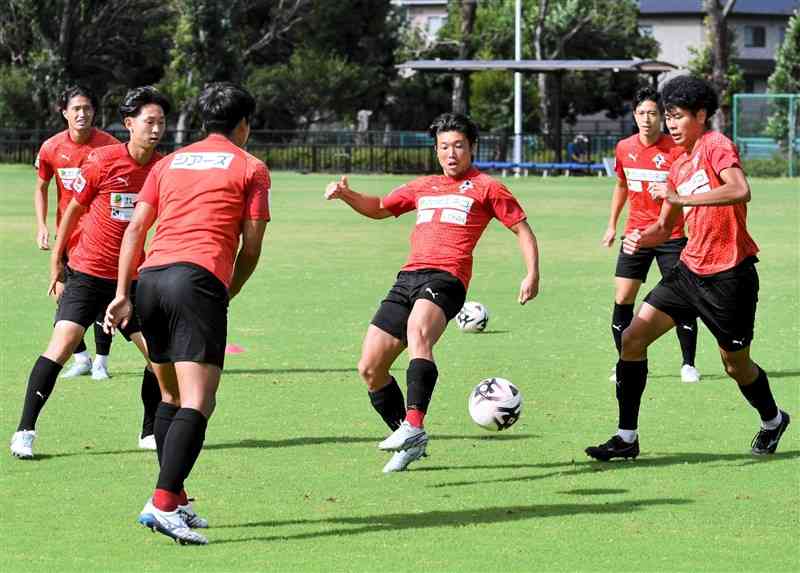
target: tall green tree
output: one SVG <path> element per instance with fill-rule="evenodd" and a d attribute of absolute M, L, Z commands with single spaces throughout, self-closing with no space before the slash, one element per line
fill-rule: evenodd
<path fill-rule="evenodd" d="M 788 22 L 784 39 L 776 54 L 776 63 L 774 71 L 768 80 L 768 93 L 787 93 L 800 95 L 800 10 L 796 10 Z M 789 124 L 788 108 L 779 103 L 775 112 L 769 117 L 766 130 L 768 134 L 779 141 L 788 143 Z M 796 126 L 800 121 L 800 100 L 796 99 L 793 102 L 795 106 L 794 114 Z M 798 132 L 796 136 L 800 136 L 800 130 Z"/>

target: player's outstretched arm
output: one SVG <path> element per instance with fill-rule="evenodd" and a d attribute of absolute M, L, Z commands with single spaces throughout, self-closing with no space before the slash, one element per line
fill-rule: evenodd
<path fill-rule="evenodd" d="M 247 219 L 243 221 L 241 246 L 236 258 L 233 274 L 229 291 L 229 298 L 232 299 L 236 296 L 252 274 L 256 267 L 260 258 L 262 243 L 266 228 L 267 221 Z"/>
<path fill-rule="evenodd" d="M 37 224 L 37 233 L 36 242 L 40 250 L 49 250 L 49 231 L 47 225 L 48 197 L 49 180 L 46 181 L 38 177 L 34 194 L 34 205 Z"/>
<path fill-rule="evenodd" d="M 340 199 L 346 203 L 355 211 L 367 217 L 375 219 L 381 219 L 389 217 L 393 214 L 382 206 L 380 197 L 366 195 L 356 192 L 349 188 L 347 176 L 342 176 L 339 182 L 332 182 L 327 185 L 324 197 L 328 200 Z"/>
<path fill-rule="evenodd" d="M 80 204 L 73 197 L 64 213 L 61 222 L 57 231 L 57 240 L 51 255 L 50 276 L 50 282 L 48 290 L 48 294 L 53 295 L 57 295 L 57 289 L 58 283 L 63 282 L 64 258 L 67 246 L 73 233 L 82 215 L 86 212 L 87 208 Z"/>
<path fill-rule="evenodd" d="M 615 185 L 612 197 L 610 215 L 607 228 L 601 241 L 601 244 L 606 247 L 611 247 L 615 239 L 617 223 L 627 199 L 627 188 L 626 183 L 618 178 Z"/>
<path fill-rule="evenodd" d="M 521 283 L 518 300 L 520 304 L 524 304 L 538 295 L 539 289 L 539 258 L 538 243 L 532 230 L 525 219 L 510 228 L 517 237 L 522 255 L 527 268 L 527 274 Z"/>
<path fill-rule="evenodd" d="M 125 231 L 121 244 L 118 268 L 116 296 L 107 307 L 104 320 L 103 329 L 108 333 L 113 333 L 116 328 L 126 326 L 133 310 L 128 294 L 134 273 L 139 262 L 138 258 L 143 248 L 148 231 L 156 219 L 156 211 L 150 204 L 140 201 L 136 205 L 132 218 Z"/>

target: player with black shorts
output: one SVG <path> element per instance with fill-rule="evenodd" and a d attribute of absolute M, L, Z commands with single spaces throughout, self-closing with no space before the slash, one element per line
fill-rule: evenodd
<path fill-rule="evenodd" d="M 139 523 L 183 543 L 206 544 L 208 540 L 193 529 L 208 527 L 208 522 L 196 514 L 183 487 L 203 447 L 207 423 L 214 409 L 224 361 L 229 300 L 236 296 L 257 266 L 266 225 L 270 218 L 269 205 L 270 178 L 265 164 L 242 149 L 249 136 L 255 101 L 246 90 L 233 84 L 220 83 L 208 85 L 199 97 L 198 107 L 207 137 L 165 157 L 152 171 L 138 197 L 131 224 L 125 234 L 120 260 L 116 299 L 107 307 L 106 324 L 123 327 L 134 316 L 127 290 L 137 266 L 136 254 L 143 247 L 149 228 L 158 221 L 145 261 L 141 267 L 136 307 L 162 393 L 156 416 L 155 433 L 160 469 L 155 490 L 140 513 Z"/>
<path fill-rule="evenodd" d="M 698 316 L 716 338 L 725 371 L 737 384 L 743 396 L 759 414 L 762 425 L 750 444 L 753 455 L 773 454 L 790 421 L 789 415 L 778 408 L 771 391 L 767 375 L 750 357 L 759 285 L 755 265 L 758 248 L 746 229 L 747 204 L 752 196 L 749 184 L 743 171 L 736 146 L 724 135 L 709 129 L 710 119 L 718 108 L 718 98 L 713 88 L 702 79 L 686 75 L 674 78 L 663 87 L 662 96 L 668 130 L 684 152 L 675 159 L 666 182 L 652 185 L 652 193 L 673 207 L 656 224 L 643 231 L 633 230 L 623 241 L 625 252 L 634 254 L 641 249 L 655 246 L 667 239 L 679 214 L 684 211 L 690 238 L 681 255 L 679 264 L 648 294 L 637 315 L 623 334 L 621 354 L 617 367 L 618 432 L 606 442 L 586 449 L 588 456 L 604 461 L 619 457 L 634 458 L 639 454 L 638 425 L 639 409 L 647 378 L 647 348 L 673 326 Z"/>
<path fill-rule="evenodd" d="M 405 470 L 410 463 L 425 455 L 428 437 L 423 424 L 438 376 L 438 370 L 433 357 L 433 347 L 464 303 L 472 271 L 472 253 L 485 228 L 494 217 L 516 234 L 528 271 L 519 288 L 518 300 L 523 305 L 538 294 L 539 278 L 537 242 L 519 203 L 502 184 L 477 170 L 472 164 L 472 155 L 478 135 L 477 125 L 463 115 L 447 113 L 436 118 L 430 129 L 443 175 L 418 178 L 397 188 L 384 198 L 364 195 L 351 190 L 345 177 L 328 185 L 325 195 L 327 199 L 341 199 L 357 212 L 369 218 L 382 219 L 416 210 L 416 224 L 411 236 L 411 252 L 394 285 L 380 305 L 367 330 L 358 367 L 360 376 L 367 385 L 372 406 L 392 431 L 391 435 L 379 444 L 379 449 L 396 452 L 382 470 L 386 473 Z M 410 360 L 406 374 L 407 401 L 389 369 L 397 358 L 407 347 Z"/>
<path fill-rule="evenodd" d="M 64 253 L 81 216 L 86 220 L 76 246 L 71 250 L 66 285 L 60 298 L 52 335 L 47 349 L 37 360 L 30 374 L 20 424 L 12 437 L 10 449 L 13 455 L 20 458 L 32 458 L 36 423 L 40 413 L 54 388 L 59 371 L 83 336 L 85 331 L 96 319 L 99 310 L 110 302 L 116 294 L 116 277 L 120 245 L 124 231 L 131 217 L 136 196 L 150 170 L 160 157 L 155 149 L 163 134 L 169 106 L 164 96 L 151 87 L 143 87 L 128 91 L 119 107 L 123 122 L 130 134 L 129 143 L 105 146 L 94 150 L 83 163 L 72 184 L 74 195 L 65 211 L 58 230 L 56 245 L 52 253 L 49 292 L 53 293 L 64 272 Z M 144 412 L 140 441 L 155 442 L 152 436 L 156 408 L 160 398 L 157 381 L 152 371 L 145 367 L 141 389 Z M 146 358 L 146 345 L 134 320 L 121 331 L 126 338 L 133 341 Z"/>
<path fill-rule="evenodd" d="M 612 198 L 608 227 L 602 240 L 603 246 L 610 247 L 614 242 L 618 220 L 626 201 L 629 206 L 625 235 L 636 229 L 643 230 L 658 221 L 661 211 L 670 209 L 670 205 L 652 196 L 649 191 L 652 185 L 666 180 L 676 146 L 670 135 L 662 133 L 663 118 L 660 107 L 660 96 L 653 87 L 644 87 L 636 93 L 634 101 L 634 116 L 639 132 L 621 141 L 616 145 L 615 164 L 617 179 Z M 618 354 L 621 348 L 622 334 L 633 318 L 635 300 L 642 283 L 646 280 L 653 261 L 657 262 L 661 275 L 665 276 L 678 262 L 681 252 L 687 241 L 683 230 L 684 224 L 683 217 L 679 215 L 668 239 L 661 244 L 629 254 L 620 247 L 615 274 L 615 301 L 612 317 L 611 332 Z M 682 352 L 681 380 L 688 383 L 700 381 L 700 374 L 695 366 L 697 338 L 697 321 L 693 318 L 676 326 L 676 332 Z M 616 381 L 615 371 L 609 379 Z"/>
<path fill-rule="evenodd" d="M 49 250 L 49 232 L 47 224 L 48 190 L 51 180 L 55 177 L 57 197 L 56 229 L 73 195 L 72 185 L 85 158 L 96 148 L 120 143 L 115 137 L 92 126 L 98 111 L 99 101 L 95 94 L 86 87 L 75 85 L 66 88 L 59 98 L 59 108 L 68 128 L 46 140 L 42 145 L 36 157 L 37 181 L 34 201 L 37 224 L 37 245 L 42 250 Z M 111 336 L 102 330 L 102 314 L 93 324 L 96 354 L 93 361 L 82 338 L 74 352 L 73 365 L 61 373 L 61 379 L 90 374 L 95 381 L 109 378 L 108 361 L 112 340 Z M 80 224 L 73 233 L 65 253 L 65 263 L 70 251 L 77 243 L 80 233 Z M 63 290 L 65 278 L 56 285 L 55 298 L 59 298 Z"/>

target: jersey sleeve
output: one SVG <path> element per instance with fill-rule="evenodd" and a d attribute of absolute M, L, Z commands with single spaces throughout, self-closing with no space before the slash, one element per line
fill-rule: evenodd
<path fill-rule="evenodd" d="M 710 165 L 713 171 L 718 174 L 725 169 L 733 167 L 741 167 L 740 159 L 737 148 L 733 143 L 726 139 L 725 141 L 719 142 L 715 145 L 709 146 L 708 159 Z"/>
<path fill-rule="evenodd" d="M 248 181 L 245 191 L 244 218 L 251 220 L 257 220 L 270 221 L 271 217 L 270 212 L 270 202 L 271 182 L 269 174 L 265 164 L 259 161 L 254 167 Z"/>
<path fill-rule="evenodd" d="M 614 169 L 620 182 L 621 182 L 627 186 L 627 181 L 622 163 L 622 154 L 621 145 L 618 143 L 615 149 L 615 158 Z"/>
<path fill-rule="evenodd" d="M 415 199 L 416 195 L 416 191 L 419 185 L 419 180 L 415 180 L 402 185 L 396 188 L 390 193 L 381 199 L 381 206 L 390 211 L 393 216 L 396 217 L 416 209 L 416 204 Z"/>
<path fill-rule="evenodd" d="M 37 174 L 39 178 L 45 181 L 49 181 L 52 179 L 54 172 L 50 158 L 48 147 L 46 145 L 42 145 L 35 159 L 34 166 L 37 170 Z"/>
<path fill-rule="evenodd" d="M 136 203 L 141 202 L 146 203 L 152 207 L 157 211 L 159 202 L 158 182 L 160 177 L 161 167 L 165 161 L 162 160 L 153 167 L 148 174 L 142 187 L 139 191 L 136 198 Z"/>
<path fill-rule="evenodd" d="M 73 196 L 77 202 L 86 207 L 88 207 L 99 191 L 99 186 L 102 181 L 104 169 L 95 152 L 92 152 L 83 163 L 80 168 L 80 172 L 72 183 Z"/>
<path fill-rule="evenodd" d="M 509 228 L 526 219 L 527 217 L 525 212 L 517 200 L 505 186 L 496 182 L 489 187 L 487 195 L 487 203 L 495 217 L 505 226 Z"/>

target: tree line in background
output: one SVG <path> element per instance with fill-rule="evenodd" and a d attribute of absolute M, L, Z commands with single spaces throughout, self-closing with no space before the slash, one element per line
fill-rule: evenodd
<path fill-rule="evenodd" d="M 4 127 L 54 129 L 62 124 L 54 112 L 58 94 L 69 83 L 83 83 L 96 91 L 102 100 L 100 124 L 107 126 L 116 122 L 115 108 L 127 88 L 154 83 L 173 101 L 178 136 L 198 126 L 193 102 L 206 82 L 228 80 L 245 84 L 256 97 L 258 106 L 253 128 L 305 130 L 315 126 L 352 127 L 359 110 L 371 110 L 371 127 L 420 131 L 440 112 L 468 109 L 483 129 L 509 135 L 513 124 L 513 77 L 506 71 L 489 71 L 465 75 L 417 73 L 404 78 L 394 66 L 407 59 L 513 59 L 514 47 L 514 4 L 508 0 L 450 0 L 448 21 L 433 41 L 409 25 L 405 14 L 384 0 L 82 0 L 7 0 L 7 8 L 0 15 L 0 124 Z M 657 42 L 638 33 L 636 0 L 527 0 L 523 12 L 523 59 L 611 59 L 654 58 L 658 52 Z M 619 117 L 641 80 L 633 75 L 575 72 L 564 75 L 562 118 L 552 118 L 552 79 L 546 74 L 525 76 L 525 132 L 547 132 L 555 120 L 572 121 L 579 115 L 605 111 L 609 118 Z M 736 89 L 736 68 L 729 63 L 730 49 L 716 41 L 726 29 L 726 18 L 734 1 L 705 0 L 710 32 L 707 47 L 696 54 L 695 71 L 713 79 L 726 94 Z M 796 45 L 788 57 L 798 58 Z"/>

